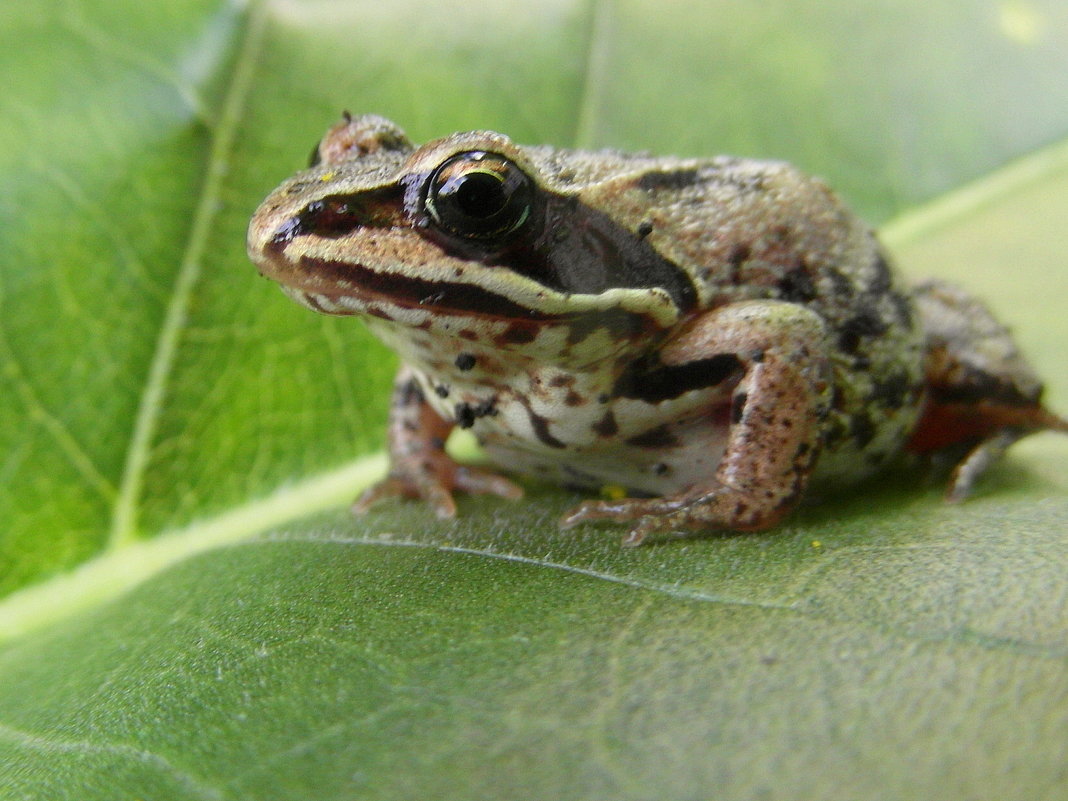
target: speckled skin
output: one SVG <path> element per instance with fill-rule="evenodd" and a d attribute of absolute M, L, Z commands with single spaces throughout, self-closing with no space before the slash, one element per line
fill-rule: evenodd
<path fill-rule="evenodd" d="M 617 484 L 638 497 L 583 503 L 563 518 L 565 526 L 599 518 L 631 523 L 628 545 L 662 530 L 766 529 L 794 507 L 811 481 L 854 482 L 883 466 L 907 445 L 922 453 L 962 445 L 974 449 L 954 478 L 950 495 L 963 497 L 977 474 L 1013 440 L 1034 430 L 1065 425 L 1040 407 L 1041 385 L 986 310 L 965 294 L 936 283 L 909 290 L 900 285 L 870 229 L 844 208 L 824 184 L 782 163 L 726 158 L 691 160 L 517 146 L 498 133 L 464 132 L 415 149 L 397 127 L 380 117 L 345 118 L 319 144 L 316 165 L 282 184 L 259 208 L 249 227 L 250 258 L 297 300 L 322 313 L 364 315 L 373 332 L 401 356 L 390 427 L 391 474 L 357 503 L 358 511 L 391 494 L 423 497 L 444 517 L 454 515 L 453 489 L 518 497 L 522 491 L 502 477 L 452 463 L 442 446 L 453 425 L 472 429 L 492 460 L 510 470 L 591 489 Z M 453 157 L 485 152 L 521 185 L 515 229 L 488 235 L 452 229 L 436 215 L 456 200 L 436 194 Z M 460 157 L 457 175 L 474 168 Z"/>

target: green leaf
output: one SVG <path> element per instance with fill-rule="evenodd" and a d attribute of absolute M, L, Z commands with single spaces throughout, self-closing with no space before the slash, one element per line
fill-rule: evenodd
<path fill-rule="evenodd" d="M 942 505 L 938 483 L 899 474 L 805 507 L 774 532 L 673 541 L 625 551 L 611 528 L 559 533 L 554 520 L 578 496 L 533 486 L 525 503 L 463 499 L 458 521 L 439 524 L 422 506 L 397 504 L 355 521 L 339 506 L 381 469 L 386 394 L 394 364 L 354 320 L 317 318 L 289 302 L 244 259 L 244 225 L 259 199 L 296 168 L 342 108 L 388 114 L 419 140 L 470 127 L 502 129 L 519 141 L 783 157 L 824 176 L 875 222 L 903 213 L 883 231 L 908 275 L 954 278 L 989 298 L 1048 381 L 1051 406 L 1068 409 L 1063 221 L 1068 213 L 1068 10 L 1059 2 L 725 2 L 484 3 L 447 7 L 413 2 L 159 2 L 132 7 L 114 0 L 54 1 L 0 7 L 0 213 L 0 591 L 0 797 L 36 799 L 629 798 L 1068 798 L 1068 594 L 1068 446 L 1049 434 L 1020 443 L 964 506 Z"/>

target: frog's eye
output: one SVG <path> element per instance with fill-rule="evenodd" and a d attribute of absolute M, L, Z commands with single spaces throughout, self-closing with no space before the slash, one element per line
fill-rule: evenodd
<path fill-rule="evenodd" d="M 498 238 L 517 230 L 529 216 L 534 193 L 532 181 L 515 163 L 499 154 L 480 151 L 470 151 L 455 155 L 441 164 L 430 177 L 425 202 L 426 210 L 439 227 L 456 236 L 474 239 Z"/>

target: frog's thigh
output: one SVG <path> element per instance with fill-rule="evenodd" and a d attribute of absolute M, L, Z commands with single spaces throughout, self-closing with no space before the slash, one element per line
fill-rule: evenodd
<path fill-rule="evenodd" d="M 563 520 L 566 526 L 588 519 L 638 520 L 626 543 L 637 544 L 647 533 L 680 529 L 710 529 L 757 530 L 774 524 L 793 507 L 806 485 L 811 469 L 819 451 L 821 425 L 829 409 L 831 389 L 827 326 L 819 315 L 804 307 L 779 301 L 755 301 L 728 305 L 706 313 L 666 348 L 661 357 L 665 364 L 683 364 L 721 354 L 735 354 L 745 370 L 734 396 L 731 423 L 725 453 L 713 477 L 674 495 L 652 500 L 627 499 L 619 502 L 591 502 L 579 506 Z"/>

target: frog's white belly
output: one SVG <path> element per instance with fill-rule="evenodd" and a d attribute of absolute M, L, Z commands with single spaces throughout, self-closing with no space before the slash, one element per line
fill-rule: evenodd
<path fill-rule="evenodd" d="M 565 485 L 596 489 L 613 484 L 634 492 L 656 495 L 673 493 L 713 476 L 726 448 L 730 395 L 728 386 L 690 391 L 676 398 L 655 404 L 629 398 L 606 399 L 608 387 L 588 384 L 580 379 L 554 390 L 543 380 L 533 380 L 539 390 L 517 391 L 509 387 L 495 387 L 488 396 L 484 385 L 467 389 L 453 384 L 447 398 L 433 392 L 434 383 L 423 378 L 427 399 L 445 419 L 456 419 L 457 403 L 485 409 L 489 397 L 493 398 L 491 413 L 477 416 L 471 427 L 489 458 L 506 470 Z"/>

